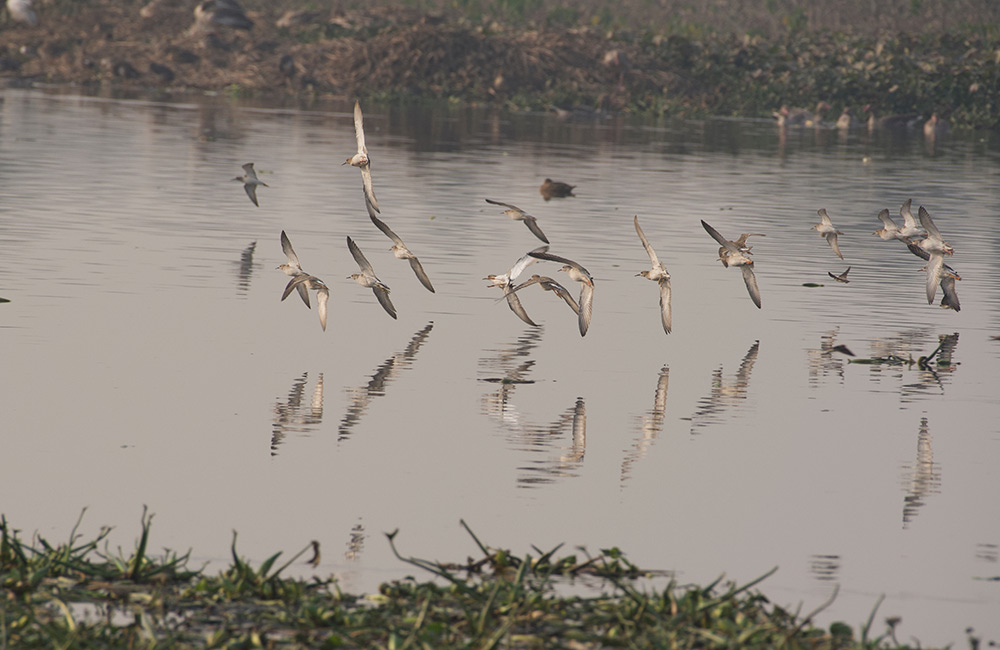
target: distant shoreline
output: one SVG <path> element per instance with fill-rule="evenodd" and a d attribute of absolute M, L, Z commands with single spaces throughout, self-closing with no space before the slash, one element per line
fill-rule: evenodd
<path fill-rule="evenodd" d="M 110 85 L 130 89 L 215 91 L 240 96 L 353 96 L 379 100 L 428 99 L 495 105 L 514 110 L 571 109 L 691 117 L 768 117 L 782 106 L 812 107 L 822 100 L 832 106 L 831 122 L 847 106 L 860 121 L 868 104 L 881 115 L 915 113 L 927 118 L 935 112 L 954 126 L 998 130 L 1000 123 L 1000 40 L 983 35 L 925 34 L 875 37 L 793 31 L 771 37 L 710 33 L 695 36 L 653 34 L 591 26 L 535 29 L 475 25 L 407 9 L 385 7 L 337 14 L 282 11 L 283 1 L 254 12 L 247 1 L 250 30 L 208 22 L 196 26 L 189 2 L 155 0 L 144 7 L 103 0 L 84 3 L 44 5 L 51 13 L 63 7 L 64 15 L 40 15 L 37 27 L 17 23 L 5 16 L 0 25 L 0 84 L 26 86 L 36 83 L 74 84 L 86 87 Z"/>

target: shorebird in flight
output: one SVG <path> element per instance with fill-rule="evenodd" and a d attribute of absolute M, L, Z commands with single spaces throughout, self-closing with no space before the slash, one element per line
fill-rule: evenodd
<path fill-rule="evenodd" d="M 516 294 L 512 288 L 513 281 L 523 272 L 526 267 L 535 262 L 533 254 L 543 253 L 549 249 L 547 245 L 535 249 L 519 258 L 505 274 L 497 275 L 491 274 L 482 279 L 491 281 L 491 285 L 501 288 L 510 308 L 521 320 L 530 325 L 537 327 L 537 324 L 530 319 Z"/>
<path fill-rule="evenodd" d="M 317 310 L 322 329 L 325 331 L 327 320 L 327 305 L 329 298 L 329 290 L 326 284 L 317 277 L 304 273 L 292 278 L 283 292 L 282 301 L 290 294 L 292 290 L 298 290 L 300 295 L 307 294 L 305 289 L 311 289 L 317 291 L 317 302 L 318 306 Z"/>
<path fill-rule="evenodd" d="M 659 303 L 662 323 L 665 333 L 670 334 L 672 317 L 671 310 L 671 296 L 670 275 L 664 266 L 658 259 L 654 250 L 649 243 L 640 226 L 637 215 L 634 218 L 634 225 L 637 233 L 650 259 L 651 269 L 647 271 L 642 271 L 636 275 L 658 283 L 660 295 Z M 746 237 L 752 235 L 746 232 L 741 239 L 744 246 Z M 740 246 L 740 241 L 734 243 Z"/>
<path fill-rule="evenodd" d="M 544 234 L 538 225 L 536 218 L 513 205 L 489 199 L 485 199 L 486 202 L 495 205 L 505 207 L 504 214 L 513 220 L 524 222 L 528 229 L 539 239 L 548 245 L 549 241 Z"/>
<path fill-rule="evenodd" d="M 256 189 L 258 185 L 268 187 L 268 185 L 258 179 L 254 169 L 254 163 L 249 162 L 241 166 L 245 173 L 243 176 L 237 176 L 231 180 L 243 182 L 246 193 L 255 206 L 259 206 L 258 200 L 256 194 Z"/>
<path fill-rule="evenodd" d="M 585 336 L 589 328 L 592 315 L 594 284 L 593 276 L 580 264 L 567 258 L 546 252 L 533 251 L 529 254 L 534 258 L 557 262 L 564 265 L 558 270 L 566 272 L 571 279 L 581 284 L 581 291 L 579 301 L 578 323 L 581 336 Z"/>
<path fill-rule="evenodd" d="M 756 307 L 761 308 L 761 298 L 760 293 L 753 270 L 754 261 L 745 254 L 735 242 L 726 239 L 716 230 L 702 219 L 701 223 L 708 234 L 720 244 L 719 259 L 725 267 L 734 266 L 740 267 L 747 290 Z"/>
<path fill-rule="evenodd" d="M 385 310 L 393 319 L 397 318 L 396 311 L 389 298 L 390 288 L 379 280 L 375 274 L 373 268 L 353 239 L 348 236 L 347 243 L 351 253 L 362 272 L 350 275 L 348 279 L 353 279 L 361 286 L 372 289 L 379 302 Z"/>
<path fill-rule="evenodd" d="M 388 225 L 380 219 L 371 211 L 369 211 L 370 220 L 388 237 L 395 243 L 390 249 L 396 258 L 408 260 L 411 268 L 422 285 L 431 292 L 435 292 L 430 280 L 423 268 L 419 260 L 406 246 L 400 237 L 390 229 Z"/>
<path fill-rule="evenodd" d="M 539 285 L 544 291 L 549 291 L 565 301 L 568 306 L 578 315 L 580 311 L 579 305 L 566 288 L 550 277 L 533 274 L 530 279 L 512 288 L 509 293 L 514 293 L 522 289 L 535 284 Z"/>
<path fill-rule="evenodd" d="M 370 211 L 381 212 L 373 190 L 370 160 L 366 146 L 362 111 L 357 100 L 354 107 L 354 122 L 357 145 L 357 153 L 347 159 L 343 164 L 357 167 L 361 170 L 365 199 Z"/>
<path fill-rule="evenodd" d="M 813 225 L 812 228 L 818 231 L 820 235 L 825 238 L 835 253 L 840 259 L 844 259 L 839 247 L 837 236 L 842 233 L 834 227 L 830 218 L 827 213 L 826 209 L 822 208 L 817 211 L 821 221 L 819 224 Z"/>
<path fill-rule="evenodd" d="M 286 286 L 286 294 L 282 299 L 287 296 L 288 289 L 296 277 L 306 275 L 301 266 L 298 257 L 293 249 L 289 239 L 283 230 L 280 238 L 282 249 L 288 260 L 287 263 L 280 265 L 276 268 L 292 278 Z M 307 307 L 311 308 L 307 288 L 307 286 L 300 285 L 296 285 L 298 292 L 304 303 Z"/>

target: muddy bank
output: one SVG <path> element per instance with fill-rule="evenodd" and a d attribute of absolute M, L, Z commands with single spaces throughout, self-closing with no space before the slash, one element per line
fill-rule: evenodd
<path fill-rule="evenodd" d="M 940 113 L 954 125 L 1000 129 L 1000 41 L 983 36 L 963 35 L 869 37 L 797 32 L 767 38 L 716 34 L 696 38 L 589 27 L 530 30 L 468 24 L 402 8 L 290 14 L 291 2 L 277 2 L 246 13 L 250 29 L 197 20 L 190 1 L 156 0 L 146 5 L 96 0 L 84 3 L 57 3 L 40 7 L 38 26 L 16 23 L 6 16 L 0 27 L 0 77 L 7 83 L 65 83 L 165 89 L 223 91 L 242 95 L 303 94 L 447 99 L 537 109 L 552 105 L 688 116 L 723 115 L 766 117 L 781 104 L 811 106 L 823 99 L 835 108 L 873 106 L 882 113 Z"/>

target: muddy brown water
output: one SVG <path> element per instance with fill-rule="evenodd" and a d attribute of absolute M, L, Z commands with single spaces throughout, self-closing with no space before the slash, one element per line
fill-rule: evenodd
<path fill-rule="evenodd" d="M 222 566 L 236 529 L 241 553 L 256 561 L 320 540 L 323 563 L 314 573 L 338 576 L 345 590 L 364 591 L 413 571 L 393 558 L 382 534 L 397 528 L 403 553 L 451 561 L 477 552 L 457 521 L 464 518 L 484 542 L 523 553 L 552 546 L 621 547 L 639 566 L 676 571 L 679 581 L 707 583 L 722 573 L 741 582 L 781 567 L 761 588 L 776 602 L 809 611 L 840 585 L 840 595 L 819 620 L 862 624 L 881 593 L 887 596 L 876 618 L 902 616 L 896 636 L 928 644 L 962 643 L 968 625 L 989 640 L 1000 638 L 999 518 L 1000 399 L 1000 286 L 997 282 L 998 143 L 994 138 L 960 133 L 930 144 L 920 135 L 779 131 L 768 122 L 641 123 L 622 118 L 574 123 L 548 116 L 370 106 L 365 114 L 381 216 L 419 256 L 437 291 L 427 292 L 366 217 L 358 170 L 340 164 L 355 148 L 349 104 L 268 108 L 203 97 L 162 104 L 7 89 L 0 97 L 0 292 L 1 413 L 0 489 L 6 518 L 19 529 L 62 541 L 85 506 L 84 534 L 114 525 L 113 543 L 130 549 L 144 504 L 154 513 L 153 546 L 192 551 L 196 561 Z M 564 302 L 533 287 L 520 295 L 537 328 L 524 326 L 481 278 L 504 271 L 540 241 L 483 199 L 511 202 L 536 216 L 555 252 L 584 264 L 596 279 L 593 321 L 585 339 Z M 895 214 L 906 197 L 928 208 L 955 252 L 961 313 L 927 304 L 921 262 L 901 245 L 872 236 L 882 206 Z M 331 287 L 328 331 L 295 296 L 282 300 L 280 231 L 286 230 L 304 267 Z M 737 269 L 723 268 L 701 218 L 724 234 L 765 233 L 751 240 L 764 309 L 753 307 Z M 673 334 L 661 330 L 655 285 L 634 275 L 649 265 L 631 222 L 634 214 L 673 277 Z M 388 318 L 372 294 L 345 277 L 358 271 L 344 240 L 353 237 L 391 290 L 399 320 Z M 860 358 L 918 358 L 935 350 L 949 365 L 856 364 L 832 348 L 844 344 Z M 841 231 L 842 262 L 810 227 L 823 206 Z M 264 182 L 256 209 L 232 177 L 250 160 Z M 546 176 L 578 185 L 574 198 L 544 201 L 537 188 Z M 527 270 L 572 284 L 551 262 Z M 849 285 L 828 278 L 851 266 Z"/>

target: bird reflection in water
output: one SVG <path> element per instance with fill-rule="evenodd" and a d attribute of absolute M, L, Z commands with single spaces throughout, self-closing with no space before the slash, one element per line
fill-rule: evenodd
<path fill-rule="evenodd" d="M 813 554 L 809 560 L 809 570 L 815 579 L 822 582 L 833 581 L 837 579 L 841 564 L 841 556 L 833 554 Z"/>
<path fill-rule="evenodd" d="M 350 532 L 350 537 L 347 543 L 347 549 L 344 555 L 345 559 L 351 562 L 358 562 L 364 549 L 364 543 L 367 536 L 363 523 L 359 522 L 353 526 Z"/>
<path fill-rule="evenodd" d="M 574 405 L 562 413 L 555 422 L 543 426 L 531 425 L 510 431 L 509 437 L 521 450 L 533 453 L 546 454 L 544 458 L 529 460 L 527 465 L 518 468 L 523 474 L 517 478 L 517 487 L 533 487 L 553 482 L 556 478 L 576 476 L 579 467 L 584 459 L 586 444 L 586 409 L 583 397 L 577 397 Z M 571 434 L 570 446 L 561 445 L 564 435 L 568 430 Z"/>
<path fill-rule="evenodd" d="M 284 402 L 279 401 L 274 404 L 274 421 L 272 425 L 271 448 L 271 455 L 276 456 L 278 447 L 289 433 L 310 433 L 321 423 L 323 415 L 323 373 L 319 374 L 309 403 L 304 403 L 305 391 L 309 373 L 304 373 L 294 381 L 287 398 Z"/>
<path fill-rule="evenodd" d="M 870 381 L 878 382 L 886 378 L 903 379 L 907 371 L 916 370 L 918 374 L 917 381 L 901 384 L 901 402 L 914 402 L 933 389 L 936 394 L 943 394 L 945 385 L 959 365 L 953 360 L 958 341 L 958 333 L 938 336 L 938 345 L 929 353 L 924 355 L 926 335 L 920 332 L 902 332 L 894 337 L 873 341 L 871 345 L 872 354 L 870 358 L 851 359 L 851 364 L 868 364 Z"/>
<path fill-rule="evenodd" d="M 415 333 L 403 351 L 390 356 L 378 366 L 365 386 L 351 387 L 346 389 L 350 399 L 350 403 L 345 414 L 340 423 L 338 441 L 346 439 L 367 411 L 369 404 L 374 397 L 385 395 L 385 388 L 392 380 L 398 371 L 410 368 L 421 346 L 429 335 L 434 326 L 433 321 Z"/>
<path fill-rule="evenodd" d="M 241 252 L 238 271 L 237 284 L 237 294 L 245 296 L 249 289 L 250 279 L 253 266 L 253 257 L 257 241 L 253 241 Z"/>
<path fill-rule="evenodd" d="M 954 361 L 953 356 L 957 346 L 959 335 L 957 332 L 949 335 L 938 335 L 938 346 L 928 355 L 918 357 L 916 366 L 919 372 L 918 381 L 902 385 L 901 401 L 907 403 L 919 398 L 933 389 L 943 395 L 946 381 L 958 366 Z"/>
<path fill-rule="evenodd" d="M 659 373 L 655 393 L 653 408 L 645 415 L 639 418 L 639 429 L 641 434 L 634 442 L 631 449 L 627 451 L 622 463 L 620 481 L 623 486 L 629 477 L 632 467 L 640 458 L 644 457 L 662 430 L 665 416 L 665 406 L 669 381 L 669 368 L 664 364 Z"/>
<path fill-rule="evenodd" d="M 742 360 L 738 371 L 732 380 L 724 380 L 721 367 L 713 372 L 712 387 L 709 395 L 699 400 L 697 409 L 691 418 L 692 422 L 691 433 L 696 434 L 700 428 L 717 423 L 721 420 L 721 413 L 729 406 L 739 406 L 746 400 L 750 375 L 758 355 L 759 341 L 755 341 Z"/>
<path fill-rule="evenodd" d="M 518 337 L 514 343 L 500 350 L 495 350 L 496 357 L 480 359 L 479 366 L 491 374 L 480 381 L 498 384 L 497 392 L 488 393 L 482 397 L 482 411 L 486 416 L 496 418 L 501 424 L 520 425 L 520 415 L 516 408 L 508 403 L 517 385 L 535 383 L 527 377 L 535 363 L 534 359 L 528 358 L 532 351 L 539 343 L 544 329 L 542 325 L 536 329 L 526 330 Z"/>
<path fill-rule="evenodd" d="M 940 493 L 941 481 L 940 465 L 934 462 L 927 417 L 922 417 L 920 423 L 918 431 L 916 462 L 912 465 L 902 465 L 903 473 L 902 480 L 905 491 L 902 519 L 904 528 L 908 528 L 929 495 Z"/>
<path fill-rule="evenodd" d="M 845 359 L 852 355 L 844 346 L 837 344 L 836 340 L 839 333 L 839 326 L 821 336 L 819 349 L 807 349 L 807 363 L 809 383 L 810 387 L 815 388 L 820 384 L 820 380 L 832 375 L 838 378 L 841 384 L 844 380 L 844 373 Z"/>

